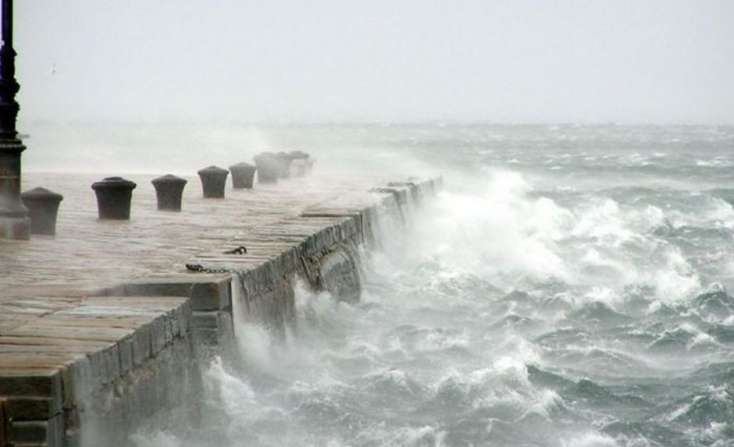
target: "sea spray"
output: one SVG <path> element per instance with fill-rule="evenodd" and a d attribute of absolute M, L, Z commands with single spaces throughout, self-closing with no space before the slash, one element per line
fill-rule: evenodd
<path fill-rule="evenodd" d="M 450 187 L 412 219 L 412 230 L 404 233 L 386 222 L 378 231 L 380 250 L 359 254 L 364 268 L 362 301 L 343 304 L 301 285 L 295 289 L 297 325 L 278 341 L 254 321 L 239 322 L 240 364 L 215 363 L 207 374 L 210 407 L 220 411 L 221 423 L 208 434 L 165 431 L 146 439 L 161 445 L 217 446 L 467 446 L 471 445 L 567 447 L 728 446 L 734 438 L 731 422 L 734 412 L 734 298 L 733 194 L 722 186 L 734 182 L 729 150 L 734 133 L 695 128 L 591 128 L 567 126 L 526 128 L 481 126 L 463 129 L 430 129 L 416 139 L 412 153 L 448 165 Z M 381 129 L 378 136 L 362 134 L 361 145 L 397 145 L 406 139 L 405 129 Z"/>

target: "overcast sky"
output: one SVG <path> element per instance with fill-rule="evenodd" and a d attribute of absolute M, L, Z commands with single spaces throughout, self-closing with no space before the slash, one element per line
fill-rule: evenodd
<path fill-rule="evenodd" d="M 223 121 L 259 122 L 276 121 L 401 121 L 446 120 L 506 122 L 655 122 L 734 123 L 734 0 L 360 0 L 301 1 L 261 0 L 16 0 L 16 40 L 22 121 Z"/>

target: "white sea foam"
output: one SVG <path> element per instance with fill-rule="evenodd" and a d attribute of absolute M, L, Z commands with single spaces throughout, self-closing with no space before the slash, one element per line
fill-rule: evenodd
<path fill-rule="evenodd" d="M 437 204 L 437 214 L 444 217 L 419 226 L 418 238 L 425 236 L 425 241 L 431 241 L 431 245 L 417 247 L 440 256 L 460 270 L 474 272 L 490 278 L 496 277 L 497 272 L 527 274 L 540 278 L 557 277 L 569 280 L 570 275 L 560 257 L 554 252 L 554 241 L 564 233 L 561 228 L 571 216 L 569 212 L 558 206 L 548 198 L 532 199 L 528 197 L 531 187 L 519 174 L 507 171 L 493 172 L 486 195 L 472 196 L 448 194 L 442 196 Z M 442 234 L 442 244 L 438 246 L 428 234 Z"/>
<path fill-rule="evenodd" d="M 618 443 L 611 437 L 602 434 L 590 432 L 592 433 L 587 433 L 576 435 L 570 438 L 561 440 L 561 447 L 620 447 Z"/>
<path fill-rule="evenodd" d="M 206 372 L 204 376 L 205 380 L 205 386 L 210 396 L 214 399 L 221 405 L 228 415 L 232 415 L 235 419 L 256 417 L 262 410 L 262 406 L 258 404 L 255 393 L 244 377 L 232 375 L 233 373 L 226 371 L 222 362 L 221 358 L 216 358 Z"/>
<path fill-rule="evenodd" d="M 713 159 L 707 160 L 696 160 L 696 165 L 700 167 L 717 168 L 726 167 L 730 167 L 734 165 L 731 161 L 718 157 Z"/>
<path fill-rule="evenodd" d="M 162 431 L 160 431 L 153 433 L 136 433 L 130 436 L 130 440 L 134 443 L 136 447 L 182 447 L 182 443 L 174 434 Z"/>

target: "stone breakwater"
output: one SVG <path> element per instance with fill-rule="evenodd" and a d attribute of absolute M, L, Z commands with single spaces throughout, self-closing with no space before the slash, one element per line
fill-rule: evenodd
<path fill-rule="evenodd" d="M 235 324 L 252 319 L 268 327 L 275 336 L 281 335 L 294 318 L 294 282 L 299 279 L 315 290 L 328 290 L 337 300 L 358 301 L 360 292 L 359 248 L 377 246 L 388 228 L 404 228 L 410 220 L 410 211 L 441 189 L 441 179 L 394 181 L 372 179 L 298 179 L 253 190 L 230 192 L 226 200 L 203 199 L 192 187 L 188 189 L 183 213 L 157 212 L 152 188 L 136 193 L 130 222 L 97 221 L 93 199 L 86 190 L 87 179 L 65 175 L 29 175 L 26 180 L 42 182 L 65 194 L 65 208 L 58 221 L 58 236 L 24 241 L 1 241 L 0 251 L 0 445 L 33 446 L 123 446 L 136 427 L 163 411 L 181 411 L 192 421 L 200 420 L 201 370 L 213 355 L 236 356 Z"/>

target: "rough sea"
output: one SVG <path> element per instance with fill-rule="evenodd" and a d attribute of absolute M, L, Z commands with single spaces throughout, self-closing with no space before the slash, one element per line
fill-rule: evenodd
<path fill-rule="evenodd" d="M 237 330 L 243 361 L 235 368 L 216 360 L 205 374 L 207 427 L 182 433 L 160 425 L 133 435 L 139 447 L 287 446 L 314 447 L 440 446 L 635 447 L 734 447 L 734 128 L 697 126 L 605 126 L 437 125 L 309 126 L 235 130 L 231 139 L 256 137 L 275 146 L 297 147 L 315 153 L 323 169 L 358 173 L 362 169 L 405 175 L 444 174 L 445 189 L 436 200 L 416 212 L 407 231 L 387 228 L 381 250 L 362 253 L 364 292 L 360 304 L 337 303 L 327 295 L 297 288 L 298 322 L 285 341 L 272 340 L 264 329 L 250 324 Z"/>

